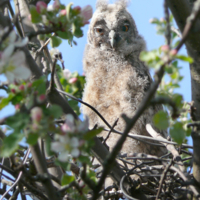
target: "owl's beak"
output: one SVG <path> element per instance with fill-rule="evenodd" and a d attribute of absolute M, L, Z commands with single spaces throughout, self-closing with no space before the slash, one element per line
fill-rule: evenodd
<path fill-rule="evenodd" d="M 115 49 L 117 43 L 116 36 L 116 32 L 113 30 L 111 30 L 109 34 L 109 38 L 110 44 L 113 49 Z"/>

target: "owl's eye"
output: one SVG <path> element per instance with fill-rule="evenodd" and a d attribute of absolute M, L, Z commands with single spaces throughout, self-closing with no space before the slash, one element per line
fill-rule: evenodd
<path fill-rule="evenodd" d="M 105 34 L 104 33 L 102 28 L 96 28 L 96 32 L 100 34 L 101 35 Z"/>
<path fill-rule="evenodd" d="M 128 25 L 124 25 L 123 27 L 122 25 L 122 31 L 127 32 L 129 30 L 129 26 Z"/>

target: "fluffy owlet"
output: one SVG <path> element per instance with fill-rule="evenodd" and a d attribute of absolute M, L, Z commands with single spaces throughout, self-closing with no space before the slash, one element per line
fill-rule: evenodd
<path fill-rule="evenodd" d="M 147 92 L 152 81 L 147 67 L 139 58 L 140 52 L 145 49 L 145 41 L 139 34 L 135 23 L 132 17 L 126 8 L 127 4 L 126 1 L 120 0 L 113 4 L 109 4 L 104 1 L 97 1 L 97 8 L 92 18 L 88 33 L 88 44 L 86 45 L 84 57 L 83 61 L 86 78 L 86 83 L 83 96 L 83 100 L 97 109 L 109 123 L 111 126 L 119 117 L 119 120 L 115 129 L 119 131 L 123 132 L 125 128 L 125 123 L 121 116 L 124 112 L 128 117 L 133 117 L 146 92 Z M 129 153 L 145 153 L 159 156 L 165 154 L 165 149 L 143 143 L 128 137 L 122 148 L 122 152 Z M 152 124 L 152 116 L 163 107 L 156 106 L 158 107 L 149 107 L 139 119 L 131 131 L 132 134 L 149 135 L 146 130 L 145 126 L 148 122 Z M 85 106 L 82 106 L 83 115 L 88 115 L 91 129 L 95 125 L 106 127 L 103 121 L 89 108 Z M 107 141 L 107 144 L 111 150 L 116 143 L 120 136 L 118 134 L 112 133 Z M 104 131 L 100 136 L 106 137 L 108 133 Z M 166 132 L 162 132 L 161 134 L 166 138 Z"/>

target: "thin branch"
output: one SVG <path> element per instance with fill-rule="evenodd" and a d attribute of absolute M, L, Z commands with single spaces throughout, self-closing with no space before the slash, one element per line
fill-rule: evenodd
<path fill-rule="evenodd" d="M 119 117 L 114 123 L 109 132 L 107 136 L 102 143 L 105 144 L 107 140 L 112 132 L 112 131 L 117 124 L 119 119 Z"/>
<path fill-rule="evenodd" d="M 14 186 L 15 188 L 15 184 L 16 186 L 17 184 L 20 180 L 22 176 L 23 172 L 21 170 L 16 180 L 13 184 L 2 196 L 0 200 L 4 200 L 2 199 L 7 195 L 5 194 L 9 194 L 7 193 L 12 190 Z M 30 153 L 30 149 L 29 149 L 26 154 L 23 160 L 23 164 L 25 164 L 27 160 Z"/>
<path fill-rule="evenodd" d="M 20 1 L 16 0 L 17 1 L 16 5 L 17 9 L 18 17 L 19 20 L 17 20 L 21 23 L 20 24 L 21 29 L 19 29 L 23 32 L 22 33 L 21 37 L 25 37 L 24 27 L 23 26 L 22 19 L 19 6 L 19 2 Z"/>
<path fill-rule="evenodd" d="M 165 0 L 164 3 L 164 7 L 165 19 L 167 23 L 167 25 L 165 35 L 167 42 L 167 44 L 170 48 L 171 40 L 171 32 L 170 23 L 169 12 L 167 4 L 167 0 Z"/>
<path fill-rule="evenodd" d="M 182 38 L 182 35 L 180 31 L 178 30 L 180 29 L 178 29 L 173 26 L 171 26 L 171 31 L 177 34 L 179 38 Z"/>
<path fill-rule="evenodd" d="M 147 136 L 139 135 L 137 135 L 129 133 L 127 137 L 129 137 L 137 140 L 141 138 L 141 139 L 156 141 L 162 143 L 177 145 L 179 145 L 175 142 L 169 141 L 165 139 L 160 139 Z M 182 147 L 186 148 L 190 148 L 193 149 L 193 146 L 186 144 L 182 144 Z M 118 131 L 113 130 L 113 132 L 118 134 L 123 135 L 123 133 Z M 154 145 L 156 144 L 152 143 L 150 144 Z M 164 146 L 164 144 L 162 145 L 158 145 L 160 146 Z M 110 131 L 106 129 L 105 129 L 103 130 Z M 140 140 L 142 141 L 144 140 Z"/>
<path fill-rule="evenodd" d="M 86 165 L 87 164 L 83 163 L 83 170 L 82 170 L 80 175 L 82 179 L 90 188 L 91 190 L 92 188 L 93 192 L 97 193 L 96 192 L 96 185 L 94 181 L 92 181 L 88 176 L 87 178 L 86 169 Z"/>
<path fill-rule="evenodd" d="M 58 193 L 61 193 L 65 191 L 70 188 L 75 187 L 81 195 L 82 193 L 82 189 L 76 181 L 74 181 L 69 184 L 70 185 L 62 186 L 58 191 Z"/>
<path fill-rule="evenodd" d="M 23 37 L 23 34 L 19 24 L 19 22 L 17 19 L 15 25 L 18 32 L 21 38 Z M 13 20 L 15 18 L 15 14 L 11 5 L 10 0 L 8 3 L 8 8 L 12 17 Z"/>
<path fill-rule="evenodd" d="M 85 105 L 95 112 L 102 120 L 111 130 L 112 127 L 111 126 L 105 119 L 94 107 L 89 104 L 85 102 L 80 99 L 77 98 L 72 95 L 61 90 L 56 88 L 56 89 L 58 92 L 63 94 L 74 100 L 75 100 L 83 104 L 84 105 Z"/>
<path fill-rule="evenodd" d="M 172 164 L 172 159 L 169 164 L 168 164 L 163 172 L 162 176 L 160 180 L 159 187 L 156 197 L 156 200 L 158 200 L 162 187 L 163 183 L 168 171 Z"/>
<path fill-rule="evenodd" d="M 53 91 L 54 87 L 54 81 L 55 69 L 57 61 L 57 59 L 54 59 L 53 64 L 52 70 L 51 73 L 51 78 L 49 86 L 49 90 L 52 91 Z"/>
<path fill-rule="evenodd" d="M 52 183 L 48 173 L 47 168 L 44 157 L 43 157 L 38 144 L 37 142 L 35 145 L 30 147 L 33 159 L 38 173 L 44 175 L 42 176 L 46 176 L 46 181 L 44 182 L 42 182 L 42 184 L 44 187 L 47 195 L 49 199 L 55 199 L 59 200 L 60 198 L 60 197 L 56 195 L 56 192 L 54 187 Z"/>
<path fill-rule="evenodd" d="M 34 56 L 35 61 L 36 60 L 39 53 L 46 47 L 47 47 L 47 46 L 49 43 L 51 38 L 49 38 L 36 52 Z M 53 36 L 56 34 L 54 33 L 51 35 Z"/>
<path fill-rule="evenodd" d="M 49 34 L 57 31 L 62 30 L 62 27 L 45 27 L 45 29 L 41 29 L 33 32 L 28 33 L 27 36 L 29 39 L 30 40 L 34 37 L 41 34 Z"/>
<path fill-rule="evenodd" d="M 172 114 L 172 118 L 174 119 L 179 117 L 180 113 L 179 113 L 175 102 L 171 99 L 167 97 L 158 97 L 153 99 L 152 98 L 151 103 L 152 105 L 161 104 L 167 104 L 171 106 L 173 110 L 171 111 L 173 111 Z"/>

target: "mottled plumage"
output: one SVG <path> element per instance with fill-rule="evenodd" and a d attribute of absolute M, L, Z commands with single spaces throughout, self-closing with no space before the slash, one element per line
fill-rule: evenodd
<path fill-rule="evenodd" d="M 83 100 L 97 109 L 112 126 L 117 118 L 120 118 L 115 129 L 123 132 L 125 128 L 125 123 L 121 116 L 123 112 L 129 117 L 133 116 L 149 87 L 152 81 L 147 66 L 139 60 L 139 53 L 145 49 L 145 42 L 138 32 L 134 21 L 131 15 L 126 9 L 126 1 L 121 0 L 116 2 L 115 4 L 109 4 L 105 1 L 97 1 L 97 8 L 92 18 L 88 33 L 88 43 L 86 46 L 83 63 L 86 77 L 86 83 L 83 96 Z M 165 148 L 159 148 L 155 146 L 151 146 L 133 139 L 127 138 L 123 146 L 122 151 L 128 153 L 146 153 L 160 156 L 165 152 Z M 132 134 L 148 135 L 145 126 L 148 122 L 152 124 L 152 116 L 162 107 L 149 107 L 139 119 L 131 131 Z M 89 108 L 85 106 L 82 106 L 83 115 L 88 115 L 91 129 L 95 124 L 106 127 L 103 121 Z M 112 133 L 107 141 L 107 145 L 112 149 L 116 143 L 120 136 L 114 133 Z M 108 132 L 104 132 L 100 135 L 105 138 Z M 166 137 L 166 132 L 161 133 Z"/>

